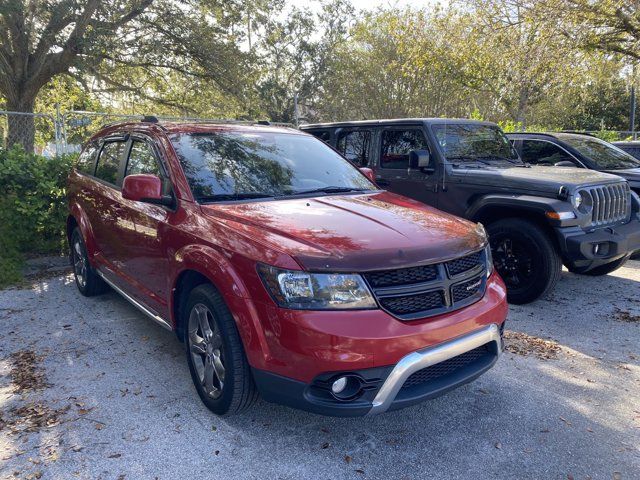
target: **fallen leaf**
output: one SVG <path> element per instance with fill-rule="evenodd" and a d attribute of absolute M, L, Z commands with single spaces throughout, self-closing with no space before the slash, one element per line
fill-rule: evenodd
<path fill-rule="evenodd" d="M 102 430 L 104 428 L 104 424 L 98 423 L 95 424 L 95 429 L 98 430 Z"/>
<path fill-rule="evenodd" d="M 321 448 L 324 449 L 326 449 L 331 445 L 327 442 L 326 442 L 322 444 Z"/>
<path fill-rule="evenodd" d="M 355 472 L 360 474 L 364 474 L 365 473 L 363 469 L 356 469 Z"/>
<path fill-rule="evenodd" d="M 496 449 L 502 449 L 502 445 L 501 442 L 496 442 L 494 445 Z"/>
<path fill-rule="evenodd" d="M 352 461 L 352 457 L 348 455 L 345 455 L 344 459 L 346 463 L 350 463 Z"/>
<path fill-rule="evenodd" d="M 119 453 L 115 453 L 117 454 L 112 454 L 107 457 L 109 458 L 119 458 L 123 455 Z"/>
<path fill-rule="evenodd" d="M 220 451 L 219 450 L 215 450 L 214 453 L 214 455 L 217 455 L 215 456 L 219 455 Z"/>
<path fill-rule="evenodd" d="M 622 477 L 621 473 L 616 471 L 617 472 L 613 472 L 613 479 L 616 480 L 621 480 L 622 478 Z"/>

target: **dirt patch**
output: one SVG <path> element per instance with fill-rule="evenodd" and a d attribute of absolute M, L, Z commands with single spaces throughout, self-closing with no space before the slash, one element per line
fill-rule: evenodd
<path fill-rule="evenodd" d="M 636 315 L 629 312 L 630 311 L 623 310 L 615 306 L 614 311 L 614 319 L 622 322 L 631 323 L 636 323 L 640 324 L 640 315 Z"/>
<path fill-rule="evenodd" d="M 38 364 L 43 359 L 30 350 L 21 350 L 10 355 L 12 364 L 10 374 L 12 382 L 15 387 L 15 392 L 20 393 L 31 391 L 44 389 L 48 386 L 43 371 Z"/>
<path fill-rule="evenodd" d="M 523 356 L 528 356 L 532 355 L 541 359 L 552 359 L 557 358 L 562 349 L 557 342 L 536 337 L 520 332 L 509 331 L 507 330 L 504 335 L 505 343 L 505 350 L 511 353 Z"/>

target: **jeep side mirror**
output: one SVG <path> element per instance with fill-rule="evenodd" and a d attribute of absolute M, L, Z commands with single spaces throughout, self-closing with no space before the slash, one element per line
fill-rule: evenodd
<path fill-rule="evenodd" d="M 144 174 L 134 174 L 124 178 L 122 189 L 122 197 L 126 199 L 154 204 L 169 206 L 173 205 L 173 198 L 169 195 L 162 195 L 162 182 L 160 178 L 154 175 Z"/>
<path fill-rule="evenodd" d="M 563 160 L 554 164 L 554 166 L 563 167 L 576 167 L 576 165 L 572 162 L 567 160 Z"/>
<path fill-rule="evenodd" d="M 358 169 L 371 181 L 375 184 L 376 182 L 375 175 L 372 169 L 366 167 L 362 167 Z"/>
<path fill-rule="evenodd" d="M 432 173 L 436 170 L 432 163 L 432 156 L 428 150 L 413 150 L 409 152 L 409 164 L 410 168 L 415 169 L 419 169 L 426 173 Z"/>

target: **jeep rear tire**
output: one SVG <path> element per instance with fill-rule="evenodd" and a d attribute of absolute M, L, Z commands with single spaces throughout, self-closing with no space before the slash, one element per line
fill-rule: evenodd
<path fill-rule="evenodd" d="M 601 276 L 606 275 L 622 267 L 627 261 L 630 257 L 630 255 L 627 255 L 614 261 L 594 268 L 586 271 L 581 270 L 575 268 L 571 266 L 567 266 L 568 270 L 574 274 L 578 274 L 590 276 Z"/>
<path fill-rule="evenodd" d="M 531 302 L 543 296 L 553 289 L 560 276 L 562 265 L 561 259 L 552 241 L 543 229 L 532 221 L 515 218 L 507 218 L 492 223 L 487 226 L 495 267 L 507 286 L 507 298 L 510 303 L 517 304 L 523 304 Z"/>

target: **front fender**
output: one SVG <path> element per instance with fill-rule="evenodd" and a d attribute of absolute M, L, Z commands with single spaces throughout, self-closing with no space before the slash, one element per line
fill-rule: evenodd
<path fill-rule="evenodd" d="M 220 293 L 233 316 L 244 345 L 250 365 L 257 368 L 265 368 L 266 363 L 270 357 L 268 346 L 265 335 L 247 286 L 228 257 L 220 251 L 205 245 L 189 245 L 182 248 L 175 253 L 175 258 L 170 303 L 171 320 L 175 330 L 177 323 L 175 303 L 178 300 L 175 294 L 178 280 L 184 271 L 193 271 L 197 272 L 209 280 Z"/>
<path fill-rule="evenodd" d="M 470 205 L 465 214 L 465 218 L 473 219 L 475 220 L 482 217 L 484 213 L 491 209 L 498 208 L 503 209 L 522 210 L 538 214 L 543 215 L 549 224 L 553 226 L 572 226 L 579 225 L 579 220 L 576 216 L 572 206 L 569 202 L 558 199 L 526 195 L 492 194 L 488 194 L 478 198 Z M 547 214 L 548 212 L 563 213 L 572 213 L 574 218 L 561 220 L 550 218 Z"/>

